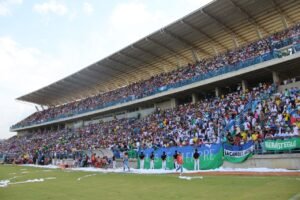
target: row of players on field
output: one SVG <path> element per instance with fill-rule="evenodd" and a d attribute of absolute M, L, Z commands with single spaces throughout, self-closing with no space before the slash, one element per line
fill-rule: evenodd
<path fill-rule="evenodd" d="M 173 153 L 174 166 L 177 172 L 179 169 L 182 174 L 183 169 L 183 157 L 181 153 L 176 150 L 174 154 Z M 194 170 L 199 170 L 200 168 L 200 158 L 199 160 L 200 155 L 197 149 L 196 148 L 193 154 L 194 166 Z M 130 168 L 128 163 L 129 161 L 128 154 L 129 153 L 125 152 L 123 158 L 123 168 L 124 172 L 127 168 L 129 172 L 130 170 Z M 164 151 L 160 158 L 162 162 L 162 169 L 166 170 L 167 168 L 166 164 L 167 156 L 165 152 Z M 140 169 L 144 169 L 144 163 L 145 155 L 142 151 L 139 155 L 140 167 Z M 154 169 L 154 160 L 155 156 L 153 151 L 150 155 L 150 169 Z M 116 168 L 116 161 L 114 157 L 113 158 L 113 168 Z"/>

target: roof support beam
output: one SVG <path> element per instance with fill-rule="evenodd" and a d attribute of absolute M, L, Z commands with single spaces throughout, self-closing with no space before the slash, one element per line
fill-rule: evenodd
<path fill-rule="evenodd" d="M 58 97 L 61 99 L 64 99 L 65 97 L 65 95 L 57 93 L 55 90 L 55 89 L 48 87 L 50 88 L 48 88 L 45 90 L 39 91 L 43 94 L 45 94 L 44 96 L 47 98 L 49 98 L 49 94 L 51 94 L 52 98 L 53 96 Z"/>
<path fill-rule="evenodd" d="M 220 54 L 219 53 L 217 48 L 213 45 L 211 45 L 211 47 L 213 50 L 215 54 L 216 55 Z"/>
<path fill-rule="evenodd" d="M 102 83 L 99 82 L 99 83 L 93 85 L 89 87 L 90 89 L 90 90 L 94 91 L 93 96 L 94 94 L 98 94 L 104 91 L 98 89 L 100 88 L 96 87 L 98 86 Z M 69 83 L 70 87 L 73 87 L 77 85 L 70 84 Z M 69 91 L 75 91 L 71 89 L 70 89 Z"/>
<path fill-rule="evenodd" d="M 194 61 L 195 63 L 200 61 L 200 59 L 198 53 L 193 49 L 192 48 L 191 52 L 194 59 Z"/>
<path fill-rule="evenodd" d="M 121 69 L 117 69 L 113 67 L 113 64 L 112 66 L 108 66 L 105 64 L 101 63 L 101 67 L 102 66 L 107 69 L 111 69 L 111 70 L 116 72 L 120 72 L 124 74 L 128 75 L 128 77 L 134 77 L 135 81 L 136 82 L 140 80 L 140 78 L 134 74 L 132 73 L 130 73 Z M 113 63 L 117 63 L 118 65 L 123 66 L 123 64 L 117 61 L 110 58 L 107 58 L 107 60 Z"/>
<path fill-rule="evenodd" d="M 207 13 L 203 8 L 201 11 L 202 11 L 202 14 L 211 19 L 221 26 L 225 31 L 230 33 L 233 37 L 237 36 L 246 43 L 247 43 L 251 42 L 249 41 L 244 37 L 239 34 L 233 30 L 220 20 L 216 18 L 216 17 L 211 14 Z M 233 41 L 234 43 L 236 42 L 234 41 Z"/>
<path fill-rule="evenodd" d="M 96 88 L 91 87 L 89 83 L 82 82 L 78 82 L 76 78 L 72 76 L 68 78 L 67 81 L 69 81 L 76 85 L 80 85 L 84 87 L 92 90 Z M 80 98 L 84 98 L 84 96 L 80 94 L 79 93 Z"/>
<path fill-rule="evenodd" d="M 146 50 L 140 47 L 135 46 L 137 45 L 132 45 L 130 46 L 134 49 L 136 49 L 143 52 L 148 54 L 154 57 L 155 58 L 156 58 L 163 61 L 172 67 L 176 65 L 176 64 L 172 62 L 167 59 L 166 59 L 161 56 L 157 55 L 154 53 L 148 50 Z M 164 69 L 166 68 L 164 67 L 163 67 Z"/>
<path fill-rule="evenodd" d="M 74 75 L 75 76 L 80 80 L 82 80 L 82 79 L 87 82 L 90 83 L 92 84 L 90 85 L 95 85 L 100 83 L 98 82 L 97 82 L 92 79 L 83 73 L 79 73 Z"/>
<path fill-rule="evenodd" d="M 123 78 L 123 77 L 110 72 L 108 70 L 102 71 L 99 70 L 95 68 L 87 68 L 88 71 L 100 73 L 105 75 L 106 78 L 103 80 L 106 80 L 110 78 L 108 77 L 112 77 L 117 80 L 119 79 L 121 80 L 128 85 L 129 83 L 129 81 L 128 80 Z"/>
<path fill-rule="evenodd" d="M 142 64 L 142 65 L 146 65 L 145 64 L 153 67 L 154 68 L 159 68 L 150 63 L 146 61 L 142 60 L 141 59 L 136 57 L 137 56 L 133 56 L 123 52 L 120 52 L 120 54 L 131 59 L 136 61 Z M 152 74 L 150 75 L 153 76 L 153 72 L 150 70 L 144 69 L 150 72 L 148 73 Z M 158 69 L 162 70 L 164 69 L 160 68 Z"/>
<path fill-rule="evenodd" d="M 92 83 L 92 85 L 90 87 L 93 92 L 94 90 L 93 95 L 96 94 L 98 94 L 102 92 L 104 91 L 99 90 L 99 85 L 103 84 L 103 80 L 102 82 L 96 81 L 95 81 L 89 77 L 91 76 L 97 79 L 98 77 L 98 79 L 101 77 L 96 76 L 92 73 L 89 72 L 93 70 L 87 69 L 86 68 L 86 73 L 88 73 L 88 75 L 86 75 L 83 73 L 80 74 L 81 77 L 79 78 L 83 79 L 88 82 Z M 117 89 L 119 86 L 119 85 L 115 83 L 113 83 L 113 86 L 114 84 Z M 108 80 L 106 79 L 108 78 L 104 79 L 104 80 Z M 109 81 L 111 81 L 110 79 Z"/>
<path fill-rule="evenodd" d="M 210 36 L 206 33 L 200 28 L 193 25 L 189 23 L 185 20 L 181 20 L 181 22 L 192 29 L 196 31 L 207 38 L 207 39 L 220 46 L 226 50 L 228 50 L 228 48 L 224 45 Z"/>
<path fill-rule="evenodd" d="M 239 46 L 239 44 L 237 39 L 234 34 L 233 36 L 232 34 L 232 38 L 235 48 L 238 48 Z"/>
<path fill-rule="evenodd" d="M 69 80 L 62 80 L 62 84 L 67 85 L 67 87 L 62 86 L 62 90 L 67 91 L 65 90 L 72 92 L 72 93 L 74 92 L 74 88 L 81 90 L 82 90 L 82 87 L 77 84 L 74 84 L 74 82 Z M 73 100 L 75 100 L 77 99 L 73 97 L 75 96 L 71 96 Z M 73 83 L 68 83 L 71 82 Z"/>
<path fill-rule="evenodd" d="M 75 85 L 71 84 L 73 85 L 68 84 L 70 85 L 68 86 L 72 86 L 70 87 L 66 87 L 63 85 L 59 85 L 58 83 L 54 83 L 56 84 L 50 86 L 53 88 L 55 88 L 59 90 L 60 91 L 66 92 L 68 93 L 72 93 L 75 91 L 71 88 L 72 87 Z M 64 84 L 67 82 L 63 80 L 62 84 Z M 71 94 L 72 99 L 74 100 L 73 96 Z M 70 94 L 67 94 L 68 97 Z"/>
<path fill-rule="evenodd" d="M 255 26 L 255 31 L 258 37 L 258 39 L 263 39 L 263 36 L 258 26 Z"/>
<path fill-rule="evenodd" d="M 41 102 L 42 100 L 43 104 L 44 105 L 48 105 L 47 102 L 46 104 L 44 99 L 46 98 L 48 99 L 52 99 L 51 97 L 49 98 L 46 94 L 45 96 L 44 92 L 42 93 L 38 92 L 40 93 L 32 93 L 28 95 L 28 97 L 33 96 L 33 99 L 29 98 L 30 100 L 28 101 L 41 105 L 40 101 Z M 18 100 L 20 100 L 19 98 Z M 37 103 L 38 102 L 40 103 Z"/>
<path fill-rule="evenodd" d="M 275 0 L 271 0 L 272 4 L 276 11 L 279 15 L 281 19 L 283 26 L 285 29 L 288 28 L 288 24 L 287 20 L 291 21 L 293 24 L 296 23 L 294 20 L 289 17 L 281 7 L 279 3 L 278 4 Z"/>
<path fill-rule="evenodd" d="M 257 22 L 253 16 L 243 8 L 239 6 L 234 2 L 232 0 L 228 0 L 231 4 L 232 5 L 243 15 L 246 16 L 247 19 L 249 23 L 251 23 L 255 28 L 257 33 L 259 32 L 259 34 L 257 34 L 259 38 L 260 40 L 262 37 L 262 36 L 260 32 L 260 28 L 262 30 L 269 35 L 271 34 L 262 26 Z"/>
<path fill-rule="evenodd" d="M 186 46 L 186 47 L 190 48 L 195 51 L 198 49 L 202 52 L 201 53 L 205 54 L 206 55 L 211 56 L 211 54 L 206 50 L 201 48 L 194 45 L 188 41 L 166 29 L 161 29 L 161 33 L 165 33 L 170 36 L 174 39 L 180 42 Z"/>
<path fill-rule="evenodd" d="M 188 62 L 192 62 L 192 60 L 191 60 L 187 57 L 182 54 L 179 53 L 167 46 L 149 37 L 148 38 L 147 36 L 146 41 L 149 41 L 157 45 L 158 46 L 162 47 L 166 49 L 170 52 L 177 56 L 179 56 L 184 59 Z"/>

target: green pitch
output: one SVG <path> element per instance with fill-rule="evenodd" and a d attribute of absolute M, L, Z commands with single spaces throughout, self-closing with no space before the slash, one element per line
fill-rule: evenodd
<path fill-rule="evenodd" d="M 100 173 L 90 172 L 78 172 L 56 169 L 35 168 L 18 166 L 1 166 L 0 167 L 0 181 L 9 179 L 12 184 L 5 187 L 0 187 L 0 200 L 34 200 L 53 199 L 58 200 L 62 199 L 67 200 L 71 199 L 112 200 L 128 199 L 133 200 L 156 200 L 160 199 L 167 200 L 188 199 L 186 200 L 198 199 L 220 199 L 224 200 L 229 199 L 233 200 L 236 199 L 288 199 L 300 193 L 300 177 L 266 177 L 244 176 L 205 176 L 201 179 L 184 180 L 178 178 L 178 175 L 148 175 Z M 44 178 L 44 182 L 22 183 L 27 180 L 40 179 Z"/>

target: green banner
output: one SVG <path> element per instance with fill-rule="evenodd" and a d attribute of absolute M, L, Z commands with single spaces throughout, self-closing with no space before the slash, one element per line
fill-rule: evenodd
<path fill-rule="evenodd" d="M 198 150 L 200 154 L 200 169 L 202 170 L 219 168 L 223 163 L 223 149 L 221 145 L 218 145 L 214 150 L 207 148 L 204 150 L 203 148 L 199 148 Z M 193 154 L 194 148 L 190 147 L 190 149 L 186 149 L 186 151 L 185 152 L 182 148 L 181 151 L 183 154 L 183 158 L 184 162 L 183 167 L 188 170 L 194 170 L 194 160 L 192 156 Z M 166 165 L 167 169 L 174 169 L 174 162 L 173 155 L 172 157 L 173 151 L 172 153 L 165 149 L 167 154 Z M 160 154 L 157 154 L 157 151 L 155 151 L 154 166 L 155 169 L 161 169 L 162 167 L 162 161 L 160 158 Z M 149 169 L 150 167 L 150 160 L 149 155 L 148 157 L 146 153 L 146 156 L 144 160 L 144 169 Z M 138 168 L 140 168 L 140 162 L 138 158 Z M 178 148 L 178 152 L 180 152 L 180 148 Z"/>
<path fill-rule="evenodd" d="M 252 141 L 247 142 L 247 143 L 240 146 L 235 146 L 227 144 L 224 144 L 224 160 L 234 163 L 240 163 L 245 161 L 253 155 L 254 145 Z"/>
<path fill-rule="evenodd" d="M 248 153 L 250 154 L 247 154 L 243 156 L 235 157 L 237 156 L 232 156 L 224 155 L 224 160 L 225 160 L 232 163 L 241 163 L 245 161 L 249 158 L 252 157 L 252 153 Z"/>
<path fill-rule="evenodd" d="M 300 148 L 300 139 L 299 137 L 295 137 L 293 138 L 285 139 L 267 140 L 264 141 L 264 145 L 266 150 L 269 151 L 278 151 L 291 150 L 296 148 Z"/>

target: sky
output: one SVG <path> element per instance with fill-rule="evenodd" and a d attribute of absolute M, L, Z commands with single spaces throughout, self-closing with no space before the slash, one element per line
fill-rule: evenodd
<path fill-rule="evenodd" d="M 16 134 L 9 131 L 9 127 L 36 111 L 34 104 L 14 100 L 16 98 L 41 88 L 67 76 L 113 53 L 161 28 L 186 15 L 211 1 L 209 0 L 86 0 L 0 0 L 0 108 L 1 112 L 0 131 L 0 139 L 6 139 Z"/>

